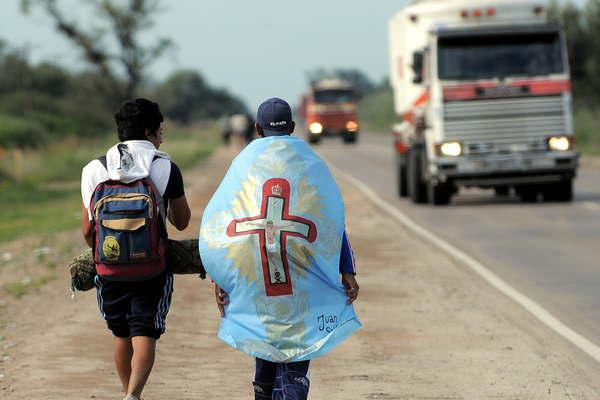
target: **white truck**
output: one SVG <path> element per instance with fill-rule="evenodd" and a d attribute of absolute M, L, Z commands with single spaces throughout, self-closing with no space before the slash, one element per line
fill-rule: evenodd
<path fill-rule="evenodd" d="M 447 204 L 460 187 L 478 187 L 494 189 L 497 195 L 508 195 L 511 188 L 526 202 L 536 201 L 541 194 L 546 201 L 571 201 L 573 197 L 573 183 L 578 165 L 578 155 L 574 149 L 570 77 L 564 36 L 560 25 L 549 23 L 545 2 L 528 0 L 413 0 L 389 22 L 391 74 L 390 79 L 394 94 L 395 111 L 401 121 L 394 128 L 399 196 L 408 196 L 416 203 Z"/>

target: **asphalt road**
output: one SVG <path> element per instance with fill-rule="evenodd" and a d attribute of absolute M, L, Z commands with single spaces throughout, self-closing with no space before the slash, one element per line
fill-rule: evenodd
<path fill-rule="evenodd" d="M 575 188 L 575 202 L 566 204 L 552 203 L 524 204 L 516 197 L 498 198 L 490 191 L 472 189 L 460 191 L 449 206 L 414 205 L 409 200 L 397 198 L 394 155 L 391 135 L 379 134 L 363 134 L 356 145 L 344 145 L 340 139 L 330 137 L 315 148 L 328 162 L 359 179 L 414 220 L 476 258 L 515 288 L 542 305 L 569 326 L 600 346 L 600 170 L 580 169 Z"/>

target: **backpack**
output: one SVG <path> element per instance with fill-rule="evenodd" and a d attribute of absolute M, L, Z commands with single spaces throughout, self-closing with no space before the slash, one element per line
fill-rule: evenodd
<path fill-rule="evenodd" d="M 89 208 L 92 214 L 94 238 L 93 255 L 97 274 L 109 280 L 122 281 L 137 281 L 149 279 L 162 273 L 166 268 L 166 229 L 164 219 L 165 214 L 163 200 L 150 178 L 146 177 L 129 183 L 111 180 L 100 183 L 94 191 Z M 106 169 L 106 156 L 98 159 Z"/>

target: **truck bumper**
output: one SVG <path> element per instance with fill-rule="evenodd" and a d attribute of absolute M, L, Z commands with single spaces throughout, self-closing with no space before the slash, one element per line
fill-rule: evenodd
<path fill-rule="evenodd" d="M 320 136 L 325 137 L 345 136 L 350 135 L 358 135 L 358 131 L 351 132 L 345 129 L 331 129 L 325 128 L 321 134 L 319 134 Z"/>
<path fill-rule="evenodd" d="M 442 183 L 452 183 L 462 186 L 475 186 L 486 187 L 552 183 L 575 177 L 579 158 L 577 152 L 543 152 L 541 153 L 517 153 L 480 156 L 464 156 L 453 158 L 439 158 L 431 166 L 431 181 Z"/>

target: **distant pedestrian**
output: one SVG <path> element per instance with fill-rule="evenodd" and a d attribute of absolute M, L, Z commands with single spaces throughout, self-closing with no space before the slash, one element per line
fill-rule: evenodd
<path fill-rule="evenodd" d="M 95 279 L 99 309 L 115 339 L 114 358 L 126 400 L 138 400 L 152 369 L 155 357 L 156 340 L 164 333 L 173 289 L 173 278 L 166 255 L 165 243 L 167 238 L 166 223 L 167 218 L 178 230 L 186 229 L 191 213 L 185 196 L 181 172 L 166 153 L 158 151 L 163 139 L 161 124 L 163 120 L 158 104 L 145 99 L 136 99 L 123 104 L 115 114 L 119 143 L 109 149 L 106 155 L 90 162 L 83 168 L 81 186 L 83 202 L 82 213 L 82 229 L 85 240 L 92 247 L 97 274 Z"/>
<path fill-rule="evenodd" d="M 240 143 L 242 147 L 246 145 L 252 141 L 255 137 L 255 127 L 253 118 L 249 114 L 245 113 L 241 113 L 232 115 L 229 119 L 229 126 L 230 132 L 233 137 L 237 138 Z"/>

